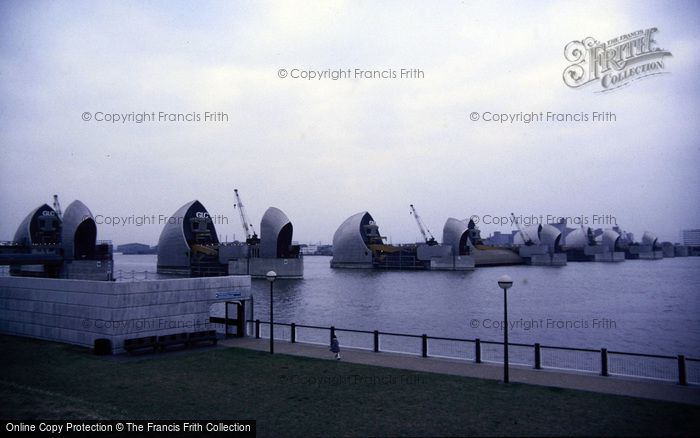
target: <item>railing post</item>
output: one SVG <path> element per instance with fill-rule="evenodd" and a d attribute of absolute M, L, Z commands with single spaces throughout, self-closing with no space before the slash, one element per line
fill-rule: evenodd
<path fill-rule="evenodd" d="M 379 352 L 379 332 L 380 331 L 376 330 L 374 332 L 374 346 L 373 351 L 375 352 Z"/>
<path fill-rule="evenodd" d="M 606 348 L 602 348 L 601 351 L 601 375 L 604 376 L 608 376 L 608 352 Z"/>
<path fill-rule="evenodd" d="M 290 329 L 291 337 L 291 343 L 295 343 L 296 341 L 296 325 L 295 323 L 291 323 L 291 331 Z"/>
<path fill-rule="evenodd" d="M 539 343 L 535 343 L 534 345 L 535 359 L 535 369 L 541 369 L 541 348 Z"/>
<path fill-rule="evenodd" d="M 225 330 L 225 334 L 224 338 L 227 339 L 228 339 L 228 325 L 229 315 L 228 302 L 226 302 L 224 303 L 225 309 L 225 316 L 224 320 Z"/>
<path fill-rule="evenodd" d="M 427 334 L 422 334 L 422 357 L 427 357 L 428 355 L 428 341 Z"/>
<path fill-rule="evenodd" d="M 332 338 L 336 336 L 335 333 L 335 328 L 336 327 L 332 326 L 330 328 L 330 339 L 332 342 Z"/>
<path fill-rule="evenodd" d="M 260 339 L 260 321 L 261 320 L 257 319 L 255 321 L 255 337 L 256 339 Z"/>
<path fill-rule="evenodd" d="M 481 342 L 479 338 L 475 338 L 475 363 L 481 363 Z"/>
<path fill-rule="evenodd" d="M 684 386 L 687 385 L 687 380 L 686 363 L 685 356 L 683 355 L 678 355 L 678 372 L 679 384 Z"/>

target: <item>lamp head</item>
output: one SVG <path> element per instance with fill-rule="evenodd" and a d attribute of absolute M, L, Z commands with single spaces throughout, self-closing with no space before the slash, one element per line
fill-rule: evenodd
<path fill-rule="evenodd" d="M 498 280 L 498 284 L 500 288 L 505 289 L 509 289 L 513 284 L 511 277 L 507 275 L 502 275 Z"/>
<path fill-rule="evenodd" d="M 266 279 L 271 282 L 273 282 L 276 280 L 277 276 L 276 272 L 274 271 L 268 271 L 266 275 Z"/>

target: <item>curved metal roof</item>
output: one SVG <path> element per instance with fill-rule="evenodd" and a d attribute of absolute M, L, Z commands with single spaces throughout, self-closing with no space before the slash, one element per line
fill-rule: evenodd
<path fill-rule="evenodd" d="M 620 238 L 620 234 L 615 231 L 611 229 L 606 229 L 600 237 L 600 241 L 602 245 L 608 248 L 608 250 L 613 252 L 616 251 L 617 245 Z"/>
<path fill-rule="evenodd" d="M 92 214 L 86 205 L 79 200 L 75 200 L 66 208 L 63 214 L 63 220 L 62 239 L 64 250 L 64 256 L 66 260 L 81 259 L 88 259 L 93 257 L 95 252 L 97 230 L 95 221 Z"/>
<path fill-rule="evenodd" d="M 260 256 L 264 258 L 279 258 L 284 257 L 292 243 L 293 226 L 286 214 L 276 207 L 271 207 L 267 209 L 262 218 L 260 228 L 261 232 L 260 239 Z"/>
<path fill-rule="evenodd" d="M 343 222 L 336 231 L 333 238 L 333 257 L 332 262 L 339 263 L 372 263 L 372 253 L 368 247 L 368 240 L 363 228 L 367 225 L 375 224 L 371 215 L 365 211 L 356 214 L 350 217 Z"/>
<path fill-rule="evenodd" d="M 468 246 L 468 241 L 469 231 L 467 222 L 451 217 L 445 222 L 443 229 L 442 244 L 445 245 L 450 245 L 452 249 L 452 255 L 459 255 L 465 252 Z"/>
<path fill-rule="evenodd" d="M 592 231 L 591 231 L 590 227 L 582 226 L 571 231 L 565 238 L 565 246 L 570 249 L 581 249 L 591 244 L 589 237 Z"/>
<path fill-rule="evenodd" d="M 556 227 L 550 224 L 544 224 L 539 226 L 539 239 L 542 244 L 548 245 L 550 253 L 551 252 L 561 251 L 561 242 L 562 234 L 560 230 Z"/>
<path fill-rule="evenodd" d="M 23 245 L 42 244 L 40 243 L 51 244 L 56 244 L 60 243 L 61 237 L 61 220 L 53 209 L 48 204 L 43 204 L 30 212 L 20 224 L 16 232 L 13 240 Z"/>
<path fill-rule="evenodd" d="M 527 242 L 526 236 L 531 240 L 533 244 L 541 244 L 539 235 L 540 229 L 540 224 L 536 225 L 531 225 L 522 227 L 522 231 L 518 231 L 513 237 L 513 241 L 514 245 L 523 245 Z"/>
<path fill-rule="evenodd" d="M 658 249 L 659 245 L 658 243 L 658 239 L 656 235 L 646 230 L 643 234 L 641 242 L 644 245 L 649 245 L 654 249 Z"/>
<path fill-rule="evenodd" d="M 158 257 L 157 265 L 160 267 L 190 267 L 190 245 L 198 242 L 194 242 L 195 234 L 192 229 L 194 222 L 201 224 L 206 224 L 206 231 L 208 231 L 210 236 L 207 242 L 199 242 L 207 244 L 219 244 L 218 239 L 213 222 L 209 219 L 209 215 L 205 207 L 196 199 L 185 204 L 181 207 L 169 218 L 160 235 L 158 245 Z"/>

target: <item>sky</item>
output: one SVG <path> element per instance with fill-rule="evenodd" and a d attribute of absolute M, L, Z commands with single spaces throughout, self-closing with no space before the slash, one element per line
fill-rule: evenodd
<path fill-rule="evenodd" d="M 496 223 L 501 216 L 585 218 L 594 228 L 617 224 L 639 237 L 647 229 L 665 240 L 678 241 L 681 229 L 700 228 L 698 194 L 700 175 L 698 58 L 700 5 L 696 2 L 552 2 L 389 1 L 247 2 L 0 1 L 0 240 L 11 240 L 19 223 L 29 212 L 58 194 L 64 208 L 76 198 L 87 204 L 98 222 L 98 239 L 156 244 L 165 218 L 187 202 L 198 198 L 216 219 L 217 232 L 224 241 L 244 238 L 232 190 L 238 188 L 255 228 L 268 206 L 282 208 L 294 225 L 294 241 L 331 243 L 334 231 L 349 215 L 369 210 L 390 243 L 411 242 L 421 239 L 408 205 L 413 204 L 439 241 L 446 218 L 479 217 L 482 234 L 511 231 L 513 225 Z M 637 81 L 612 92 L 597 93 L 592 85 L 573 89 L 564 84 L 565 45 L 591 36 L 600 41 L 654 27 L 656 45 L 672 53 L 664 58 L 664 73 Z M 512 123 L 485 121 L 488 115 L 549 112 L 564 114 L 615 113 L 615 121 Z M 421 70 L 420 78 L 295 79 L 303 71 L 346 70 L 381 71 Z M 155 113 L 204 116 L 206 112 L 227 114 L 227 121 L 108 121 L 109 114 Z M 132 218 L 129 224 L 114 224 L 112 218 Z M 135 224 L 144 216 L 154 223 Z"/>

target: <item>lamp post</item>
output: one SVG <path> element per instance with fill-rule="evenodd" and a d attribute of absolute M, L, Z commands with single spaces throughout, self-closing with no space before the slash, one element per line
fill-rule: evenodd
<path fill-rule="evenodd" d="M 277 275 L 275 271 L 268 271 L 265 278 L 269 281 L 270 285 L 270 354 L 274 354 L 274 332 L 273 309 L 273 284 L 276 279 Z"/>
<path fill-rule="evenodd" d="M 508 329 L 507 306 L 507 290 L 512 286 L 513 282 L 510 276 L 504 275 L 498 279 L 498 283 L 499 287 L 503 289 L 504 293 L 504 383 L 509 383 L 509 376 L 508 353 Z"/>

